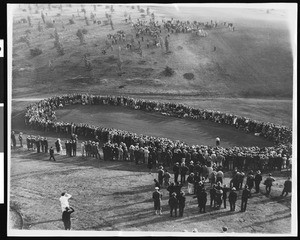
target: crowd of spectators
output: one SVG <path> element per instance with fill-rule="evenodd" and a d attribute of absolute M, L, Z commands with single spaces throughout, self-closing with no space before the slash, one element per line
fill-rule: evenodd
<path fill-rule="evenodd" d="M 105 96 L 82 94 L 68 94 L 70 95 L 57 96 L 49 98 L 28 106 L 25 116 L 25 124 L 35 129 L 46 131 L 53 131 L 60 133 L 75 134 L 90 139 L 94 150 L 89 151 L 91 155 L 97 155 L 99 148 L 95 143 L 100 141 L 104 143 L 103 150 L 105 160 L 122 160 L 134 161 L 137 163 L 144 163 L 151 167 L 157 164 L 162 164 L 166 166 L 170 166 L 177 162 L 181 163 L 182 159 L 188 164 L 192 161 L 207 165 L 215 163 L 221 165 L 226 169 L 233 170 L 236 166 L 240 169 L 252 169 L 271 170 L 280 169 L 290 164 L 292 152 L 292 130 L 286 127 L 274 124 L 256 121 L 251 119 L 217 111 L 193 108 L 182 104 L 152 101 L 120 96 Z M 57 121 L 55 113 L 55 110 L 71 104 L 92 104 L 96 105 L 101 104 L 127 107 L 144 111 L 159 112 L 162 114 L 182 118 L 188 118 L 211 121 L 225 126 L 234 127 L 242 131 L 252 134 L 258 135 L 274 142 L 274 146 L 260 148 L 256 146 L 250 147 L 233 147 L 225 148 L 221 146 L 206 146 L 200 145 L 190 146 L 183 142 L 178 140 L 175 141 L 165 138 L 142 135 L 122 130 L 97 126 L 81 123 L 79 124 Z"/>

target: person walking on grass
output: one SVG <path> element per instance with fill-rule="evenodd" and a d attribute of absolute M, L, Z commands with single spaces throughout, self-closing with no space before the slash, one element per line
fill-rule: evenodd
<path fill-rule="evenodd" d="M 272 183 L 276 180 L 272 177 L 272 175 L 270 172 L 269 175 L 267 179 L 266 179 L 264 183 L 266 187 L 266 195 L 268 196 L 270 194 L 272 185 L 274 184 Z"/>
<path fill-rule="evenodd" d="M 289 192 L 290 194 L 291 192 L 292 187 L 292 183 L 289 176 L 288 178 L 284 183 L 284 188 L 282 192 L 281 196 L 283 196 L 285 192 L 285 196 L 287 196 Z"/>
<path fill-rule="evenodd" d="M 50 156 L 49 160 L 53 159 L 53 161 L 56 161 L 54 157 L 54 150 L 52 146 L 49 151 L 50 155 Z"/>
<path fill-rule="evenodd" d="M 66 207 L 62 214 L 62 220 L 64 224 L 65 230 L 70 230 L 71 228 L 71 212 L 72 214 L 75 210 L 71 207 Z"/>
<path fill-rule="evenodd" d="M 160 192 L 158 187 L 155 187 L 155 190 L 152 195 L 152 198 L 154 202 L 154 206 L 155 214 L 156 216 L 159 212 L 159 215 L 162 215 L 161 207 L 162 193 Z"/>

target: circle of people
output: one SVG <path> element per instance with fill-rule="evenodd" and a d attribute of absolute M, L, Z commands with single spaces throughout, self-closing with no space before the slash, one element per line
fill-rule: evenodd
<path fill-rule="evenodd" d="M 53 131 L 57 133 L 62 133 L 73 134 L 91 139 L 82 146 L 82 153 L 91 156 L 96 157 L 99 147 L 95 147 L 96 143 L 101 141 L 105 143 L 103 147 L 104 160 L 114 160 L 135 161 L 136 164 L 145 163 L 150 168 L 157 163 L 161 163 L 167 167 L 184 158 L 187 165 L 192 161 L 196 162 L 198 161 L 203 165 L 213 165 L 213 163 L 219 163 L 227 169 L 232 170 L 236 167 L 240 169 L 250 169 L 273 170 L 291 167 L 292 153 L 292 132 L 288 127 L 268 123 L 260 122 L 231 114 L 223 113 L 217 111 L 198 109 L 181 104 L 152 101 L 120 96 L 105 96 L 82 94 L 68 94 L 70 95 L 56 96 L 49 98 L 28 106 L 25 115 L 25 124 L 35 129 L 46 131 Z M 266 147 L 260 148 L 256 146 L 250 147 L 234 147 L 226 148 L 219 146 L 211 146 L 197 145 L 190 146 L 179 140 L 173 141 L 166 138 L 149 136 L 116 129 L 97 126 L 81 123 L 79 124 L 57 121 L 56 117 L 55 110 L 71 104 L 80 104 L 84 105 L 89 104 L 101 104 L 118 106 L 122 106 L 145 111 L 160 112 L 161 114 L 183 118 L 188 118 L 212 121 L 221 124 L 228 125 L 253 134 L 257 134 L 270 140 L 274 140 L 275 145 L 271 147 Z"/>

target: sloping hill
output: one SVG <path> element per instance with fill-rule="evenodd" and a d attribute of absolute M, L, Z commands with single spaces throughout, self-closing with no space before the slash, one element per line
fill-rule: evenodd
<path fill-rule="evenodd" d="M 59 56 L 54 46 L 54 39 L 49 36 L 54 33 L 54 28 L 44 28 L 43 33 L 37 30 L 38 22 L 42 23 L 41 14 L 42 7 L 35 13 L 30 14 L 23 11 L 24 7 L 17 8 L 14 13 L 13 36 L 13 96 L 26 93 L 63 93 L 77 91 L 86 91 L 92 93 L 108 93 L 121 94 L 142 93 L 181 94 L 217 97 L 259 97 L 292 98 L 292 58 L 289 41 L 289 32 L 284 21 L 286 17 L 275 11 L 270 12 L 249 10 L 230 10 L 199 8 L 183 8 L 175 12 L 173 6 L 151 7 L 151 12 L 155 12 L 157 20 L 174 18 L 179 20 L 218 21 L 219 26 L 208 31 L 208 37 L 201 37 L 188 33 L 170 34 L 170 54 L 166 54 L 163 49 L 152 46 L 148 49 L 145 41 L 141 43 L 142 57 L 135 51 L 125 50 L 125 42 L 122 46 L 121 54 L 122 66 L 122 75 L 118 74 L 118 48 L 115 44 L 112 50 L 108 48 L 106 56 L 102 54 L 107 34 L 122 30 L 128 35 L 135 36 L 132 26 L 124 21 L 124 12 L 130 13 L 133 21 L 142 16 L 136 9 L 132 9 L 128 6 L 115 6 L 115 11 L 111 13 L 103 6 L 97 6 L 96 12 L 92 6 L 85 6 L 88 19 L 92 10 L 96 15 L 96 20 L 105 20 L 105 12 L 109 12 L 112 16 L 114 27 L 113 31 L 109 25 L 91 23 L 87 26 L 82 12 L 76 12 L 82 8 L 74 3 L 72 7 L 64 6 L 62 12 L 57 8 L 48 11 L 46 4 L 43 11 L 47 13 L 46 21 L 55 20 L 55 24 L 65 51 L 64 56 Z M 44 52 L 40 55 L 32 58 L 26 44 L 18 40 L 30 28 L 30 40 L 31 48 L 38 47 Z M 78 28 L 85 28 L 88 32 L 85 36 L 86 44 L 81 45 L 76 35 Z M 174 70 L 175 74 L 169 78 L 160 74 L 167 65 Z M 86 53 L 92 65 L 92 70 L 86 70 L 83 57 Z M 32 28 L 26 23 L 17 23 L 17 21 L 28 16 L 32 18 Z M 236 28 L 233 32 L 223 25 L 223 21 L 232 22 Z M 49 67 L 49 60 L 53 60 L 53 71 Z M 68 24 L 73 14 L 75 24 Z M 190 79 L 185 79 L 184 74 L 189 74 Z"/>

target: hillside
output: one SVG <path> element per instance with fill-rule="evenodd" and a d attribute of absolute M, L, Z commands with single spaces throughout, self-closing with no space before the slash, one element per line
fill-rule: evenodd
<path fill-rule="evenodd" d="M 207 97 L 214 97 L 291 98 L 293 89 L 292 80 L 293 75 L 292 68 L 293 63 L 289 40 L 289 33 L 285 21 L 286 17 L 272 10 L 268 15 L 265 11 L 255 11 L 250 9 L 233 10 L 198 8 L 183 8 L 176 12 L 173 6 L 150 6 L 150 12 L 154 12 L 157 20 L 174 18 L 179 20 L 218 21 L 219 27 L 208 29 L 208 37 L 201 37 L 191 33 L 172 33 L 169 40 L 171 53 L 166 54 L 164 50 L 154 46 L 146 47 L 146 41 L 141 42 L 142 56 L 135 51 L 125 49 L 125 45 L 135 33 L 132 26 L 124 21 L 124 15 L 125 11 L 130 14 L 133 21 L 141 17 L 141 13 L 136 9 L 132 9 L 128 6 L 115 5 L 115 11 L 111 13 L 105 6 L 98 5 L 95 11 L 93 6 L 85 5 L 86 15 L 89 19 L 92 11 L 96 14 L 97 21 L 101 20 L 101 24 L 95 24 L 89 20 L 90 26 L 86 25 L 83 12 L 79 11 L 82 6 L 74 4 L 70 7 L 64 4 L 62 12 L 55 4 L 50 11 L 47 5 L 40 5 L 37 13 L 34 5 L 31 15 L 25 5 L 16 6 L 13 17 L 13 78 L 12 82 L 13 98 L 27 95 L 54 94 L 81 91 L 104 94 L 133 94 L 137 93 L 154 94 L 168 94 L 195 95 Z M 118 45 L 113 45 L 113 50 L 107 49 L 107 55 L 102 54 L 107 34 L 113 34 L 122 29 L 126 34 L 127 41 L 121 46 L 122 74 L 118 74 Z M 54 47 L 54 38 L 49 38 L 54 32 L 54 28 L 45 28 L 41 16 L 41 10 L 47 14 L 46 21 L 55 20 L 55 25 L 65 52 L 61 57 Z M 25 42 L 20 42 L 20 38 L 29 29 L 30 48 L 38 47 L 44 52 L 40 55 L 32 58 L 28 47 Z M 85 37 L 85 44 L 81 45 L 76 35 L 78 28 L 84 28 L 88 31 Z M 113 31 L 109 25 L 102 25 L 105 18 L 105 12 L 111 14 L 114 27 Z M 174 76 L 168 77 L 161 74 L 167 65 L 175 71 Z M 91 62 L 92 70 L 86 70 L 83 57 L 86 53 Z M 232 22 L 236 29 L 231 31 L 220 23 L 224 21 Z M 32 27 L 27 23 L 17 23 L 22 18 L 26 19 L 29 14 L 31 17 Z M 188 73 L 194 78 L 188 80 L 183 75 Z M 38 32 L 38 21 L 42 26 L 44 31 Z M 53 71 L 49 67 L 49 59 L 53 62 Z M 75 24 L 68 24 L 73 15 Z M 151 17 L 145 16 L 146 21 Z"/>

